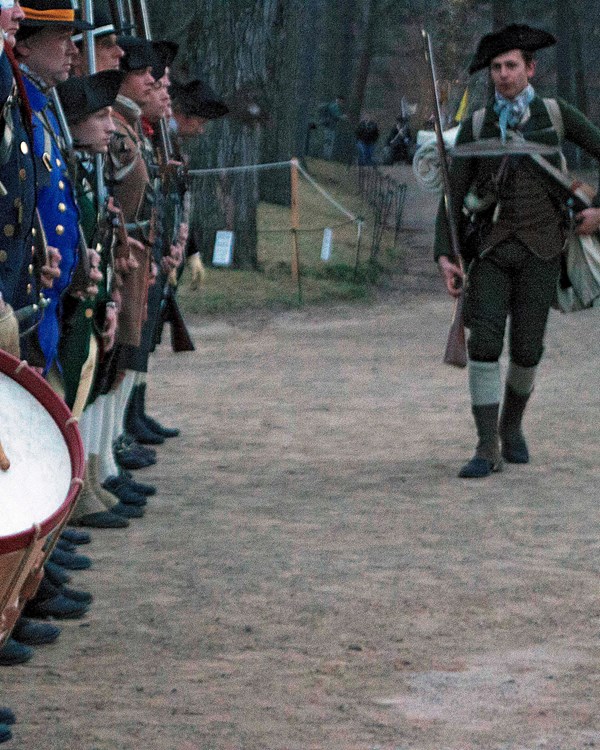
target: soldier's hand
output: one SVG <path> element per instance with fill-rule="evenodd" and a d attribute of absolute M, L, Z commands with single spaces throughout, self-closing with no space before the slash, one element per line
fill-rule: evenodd
<path fill-rule="evenodd" d="M 189 224 L 183 221 L 180 225 L 178 238 L 176 243 L 184 249 L 187 243 L 189 235 Z"/>
<path fill-rule="evenodd" d="M 588 208 L 576 215 L 577 230 L 576 231 L 578 235 L 588 235 L 592 234 L 600 229 L 600 208 Z"/>
<path fill-rule="evenodd" d="M 205 279 L 206 272 L 199 254 L 198 252 L 188 257 L 188 264 L 191 275 L 191 290 L 198 290 L 202 285 Z"/>
<path fill-rule="evenodd" d="M 164 273 L 168 275 L 171 271 L 177 268 L 177 264 L 175 260 L 172 255 L 164 256 L 161 260 L 161 268 Z"/>
<path fill-rule="evenodd" d="M 97 284 L 103 279 L 103 276 L 99 269 L 100 257 L 96 250 L 88 247 L 88 255 L 90 267 L 89 280 L 89 284 L 85 290 L 85 295 L 92 298 L 98 294 L 98 288 Z"/>
<path fill-rule="evenodd" d="M 438 263 L 447 290 L 450 295 L 455 298 L 460 296 L 464 279 L 464 275 L 460 266 L 454 263 L 446 256 L 441 256 Z"/>
<path fill-rule="evenodd" d="M 107 305 L 105 315 L 104 327 L 102 335 L 104 346 L 104 351 L 107 352 L 113 348 L 115 343 L 117 327 L 117 310 L 115 305 Z"/>
<path fill-rule="evenodd" d="M 170 256 L 174 263 L 177 268 L 182 264 L 183 260 L 183 246 L 178 242 L 177 244 L 171 245 L 170 250 Z"/>
<path fill-rule="evenodd" d="M 18 358 L 20 358 L 19 329 L 18 322 L 11 306 L 4 302 L 0 294 L 0 348 Z"/>
<path fill-rule="evenodd" d="M 59 266 L 62 258 L 58 249 L 52 246 L 48 246 L 47 251 L 47 262 L 41 269 L 40 279 L 42 287 L 49 290 L 52 286 L 55 279 L 59 278 L 61 274 Z"/>

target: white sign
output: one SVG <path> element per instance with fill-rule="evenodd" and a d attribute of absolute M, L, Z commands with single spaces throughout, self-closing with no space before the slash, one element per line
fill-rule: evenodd
<path fill-rule="evenodd" d="M 331 257 L 332 248 L 333 230 L 330 228 L 325 228 L 324 230 L 322 246 L 321 251 L 321 260 L 325 262 L 329 261 Z"/>
<path fill-rule="evenodd" d="M 217 231 L 214 248 L 212 262 L 214 266 L 230 266 L 233 261 L 234 232 L 228 231 Z"/>

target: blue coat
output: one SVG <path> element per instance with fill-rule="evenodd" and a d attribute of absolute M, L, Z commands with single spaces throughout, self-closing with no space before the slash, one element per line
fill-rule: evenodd
<path fill-rule="evenodd" d="M 60 266 L 61 276 L 55 280 L 52 289 L 44 293 L 50 301 L 38 330 L 39 343 L 45 358 L 47 372 L 56 359 L 60 334 L 61 296 L 70 283 L 78 261 L 79 235 L 79 214 L 65 160 L 57 142 L 60 138 L 60 130 L 55 117 L 49 106 L 49 99 L 30 79 L 24 76 L 25 85 L 33 113 L 34 139 L 34 151 L 36 158 L 37 180 L 37 203 L 48 244 L 57 248 L 62 256 Z M 46 119 L 53 133 L 46 132 Z"/>
<path fill-rule="evenodd" d="M 13 126 L 12 140 L 5 153 L 0 154 L 0 181 L 7 192 L 0 195 L 0 291 L 5 301 L 15 309 L 31 304 L 36 301 L 36 286 L 33 274 L 31 235 L 32 218 L 35 206 L 35 173 L 31 142 L 17 98 L 6 102 L 13 95 L 14 81 L 12 67 L 5 53 L 0 55 L 0 102 L 8 107 Z"/>

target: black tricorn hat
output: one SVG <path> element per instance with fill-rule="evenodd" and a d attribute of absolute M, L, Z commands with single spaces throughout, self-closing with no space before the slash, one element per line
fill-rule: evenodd
<path fill-rule="evenodd" d="M 89 115 L 113 104 L 119 92 L 125 73 L 121 71 L 107 70 L 90 76 L 78 77 L 72 77 L 57 85 L 57 89 L 67 120 L 71 124 L 77 123 Z"/>
<path fill-rule="evenodd" d="M 135 37 L 124 35 L 118 37 L 118 45 L 124 50 L 125 54 L 120 63 L 120 68 L 126 72 L 130 72 L 148 67 L 153 68 L 159 64 L 159 59 L 153 42 L 140 37 Z"/>
<path fill-rule="evenodd" d="M 555 45 L 557 40 L 553 35 L 541 29 L 534 28 L 526 25 L 511 24 L 496 32 L 484 36 L 478 46 L 469 68 L 469 73 L 472 74 L 489 66 L 492 60 L 497 56 L 515 49 L 531 52 Z"/>
<path fill-rule="evenodd" d="M 178 52 L 179 45 L 174 42 L 163 40 L 158 40 L 151 43 L 153 44 L 156 60 L 152 70 L 153 77 L 158 81 L 165 75 L 166 68 L 170 68 Z"/>
<path fill-rule="evenodd" d="M 170 89 L 174 109 L 189 117 L 200 117 L 208 120 L 219 118 L 228 114 L 229 109 L 208 84 L 200 79 L 196 79 L 185 84 L 173 83 Z"/>
<path fill-rule="evenodd" d="M 69 26 L 78 31 L 88 30 L 93 27 L 75 16 L 77 5 L 73 0 L 24 0 L 21 8 L 25 15 L 20 23 L 20 27 L 27 28 L 61 26 Z"/>

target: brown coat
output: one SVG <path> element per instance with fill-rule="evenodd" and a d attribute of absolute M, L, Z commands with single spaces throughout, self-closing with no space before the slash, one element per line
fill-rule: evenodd
<path fill-rule="evenodd" d="M 116 129 L 109 151 L 109 178 L 114 185 L 113 192 L 115 199 L 120 205 L 127 224 L 149 220 L 150 214 L 147 198 L 150 182 L 148 173 L 142 153 L 142 141 L 138 133 L 140 112 L 133 103 L 119 96 L 114 106 L 114 118 Z M 119 344 L 137 347 L 140 346 L 142 326 L 147 316 L 147 298 L 150 263 L 150 245 L 149 230 L 148 227 L 130 231 L 130 235 L 144 243 L 144 251 L 140 251 L 137 257 L 138 268 L 122 275 L 122 286 L 120 290 L 122 300 L 119 319 L 117 340 Z"/>

